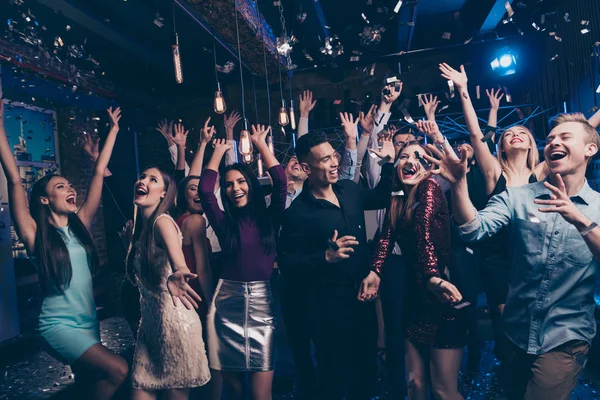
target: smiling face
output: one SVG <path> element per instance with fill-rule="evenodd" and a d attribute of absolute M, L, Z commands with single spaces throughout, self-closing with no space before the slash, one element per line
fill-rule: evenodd
<path fill-rule="evenodd" d="M 338 171 L 340 160 L 340 156 L 331 145 L 330 143 L 325 142 L 311 148 L 307 163 L 302 163 L 302 167 L 307 174 L 312 183 L 322 185 L 335 184 L 338 180 Z"/>
<path fill-rule="evenodd" d="M 134 189 L 134 204 L 142 208 L 157 207 L 166 194 L 165 183 L 161 173 L 157 168 L 149 168 L 142 173 L 139 179 L 135 184 Z"/>
<path fill-rule="evenodd" d="M 285 170 L 288 181 L 292 180 L 297 181 L 303 181 L 307 179 L 307 174 L 303 170 L 296 156 L 293 156 L 289 161 L 287 165 Z"/>
<path fill-rule="evenodd" d="M 247 181 L 244 175 L 238 170 L 232 169 L 225 174 L 225 186 L 226 194 L 229 199 L 234 206 L 240 208 L 244 207 L 248 204 L 250 192 L 250 189 Z"/>
<path fill-rule="evenodd" d="M 202 213 L 203 210 L 198 193 L 198 189 L 199 179 L 192 179 L 187 182 L 185 190 L 185 197 L 187 206 L 187 210 L 192 213 Z"/>
<path fill-rule="evenodd" d="M 408 142 L 415 141 L 416 139 L 415 135 L 408 133 L 397 133 L 393 138 L 393 143 L 396 155 Z"/>
<path fill-rule="evenodd" d="M 515 150 L 530 150 L 533 146 L 531 134 L 523 127 L 515 126 L 505 131 L 502 137 L 502 151 L 509 153 Z"/>
<path fill-rule="evenodd" d="M 409 145 L 404 148 L 399 155 L 397 169 L 398 176 L 403 185 L 408 188 L 413 187 L 429 175 L 429 173 L 423 166 L 415 153 L 418 153 L 421 157 L 426 154 L 424 149 L 419 145 Z"/>
<path fill-rule="evenodd" d="M 580 122 L 566 122 L 556 127 L 551 131 L 546 140 L 546 145 L 544 149 L 544 155 L 551 172 L 555 174 L 567 175 L 582 171 L 584 173 L 587 166 L 587 161 L 596 154 L 598 150 L 597 145 L 593 142 L 588 141 L 588 135 Z"/>
<path fill-rule="evenodd" d="M 67 214 L 77 212 L 77 205 L 76 201 L 77 193 L 68 180 L 60 176 L 53 176 L 48 182 L 45 189 L 46 196 L 40 197 L 41 204 L 48 205 L 52 212 L 59 214 Z"/>

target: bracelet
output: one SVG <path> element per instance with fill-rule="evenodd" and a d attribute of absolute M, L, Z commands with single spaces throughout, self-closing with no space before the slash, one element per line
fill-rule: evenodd
<path fill-rule="evenodd" d="M 441 287 L 442 283 L 443 285 L 444 280 L 440 278 L 440 280 L 436 286 L 439 287 Z"/>
<path fill-rule="evenodd" d="M 579 232 L 582 237 L 586 236 L 587 234 L 597 227 L 598 227 L 598 224 L 596 222 L 592 222 L 591 224 L 580 231 Z"/>

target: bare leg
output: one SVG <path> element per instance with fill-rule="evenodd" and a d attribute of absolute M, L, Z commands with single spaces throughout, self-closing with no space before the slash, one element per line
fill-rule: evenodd
<path fill-rule="evenodd" d="M 378 296 L 375 301 L 375 307 L 377 318 L 377 348 L 378 355 L 385 363 L 386 359 L 386 355 L 385 348 L 386 348 L 384 319 L 381 301 L 381 298 Z"/>
<path fill-rule="evenodd" d="M 243 392 L 244 386 L 243 377 L 243 373 L 234 372 L 228 371 L 221 371 L 222 377 L 223 375 L 223 380 L 227 387 L 228 391 L 228 399 L 233 400 L 243 400 Z"/>
<path fill-rule="evenodd" d="M 156 400 L 157 398 L 157 393 L 155 392 L 150 392 L 139 389 L 134 389 L 132 392 L 132 400 Z"/>
<path fill-rule="evenodd" d="M 436 400 L 463 400 L 463 396 L 458 392 L 458 374 L 460 367 L 463 354 L 463 348 L 456 349 L 430 349 L 430 365 L 432 392 Z"/>
<path fill-rule="evenodd" d="M 97 400 L 110 399 L 117 391 L 127 378 L 129 374 L 129 369 L 125 360 L 121 357 L 109 350 L 101 344 L 95 344 L 87 350 L 80 357 L 73 365 L 73 369 L 90 375 L 93 380 L 92 386 L 90 388 L 92 399 Z"/>
<path fill-rule="evenodd" d="M 209 386 L 209 400 L 221 400 L 222 396 L 223 376 L 221 371 L 211 369 L 211 378 L 208 384 Z"/>
<path fill-rule="evenodd" d="M 163 398 L 166 400 L 188 400 L 189 396 L 190 388 L 182 388 L 180 389 L 170 389 L 165 391 L 164 394 Z"/>
<path fill-rule="evenodd" d="M 427 365 L 420 351 L 409 340 L 405 340 L 405 355 L 408 378 L 408 383 L 407 387 L 409 400 L 428 400 L 428 395 L 427 370 Z"/>
<path fill-rule="evenodd" d="M 268 371 L 266 372 L 257 372 L 253 373 L 251 378 L 252 390 L 252 396 L 253 400 L 272 400 L 272 386 L 274 371 Z"/>

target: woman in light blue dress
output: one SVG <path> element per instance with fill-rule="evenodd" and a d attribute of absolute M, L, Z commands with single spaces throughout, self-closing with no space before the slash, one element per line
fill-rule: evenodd
<path fill-rule="evenodd" d="M 94 399 L 110 399 L 128 376 L 128 367 L 126 362 L 101 344 L 92 284 L 92 273 L 99 263 L 97 253 L 90 232 L 94 217 L 100 203 L 104 173 L 109 161 L 119 128 L 120 109 L 107 109 L 112 126 L 96 163 L 86 199 L 78 210 L 76 191 L 66 179 L 58 175 L 50 175 L 40 179 L 33 185 L 28 209 L 27 194 L 22 185 L 20 174 L 8 141 L 3 119 L 4 105 L 0 99 L 0 161 L 7 179 L 11 217 L 18 235 L 32 259 L 38 273 L 38 280 L 44 296 L 39 317 L 39 334 L 47 351 L 62 362 L 71 365 L 78 377 L 80 372 L 93 379 L 93 384 L 85 386 Z"/>

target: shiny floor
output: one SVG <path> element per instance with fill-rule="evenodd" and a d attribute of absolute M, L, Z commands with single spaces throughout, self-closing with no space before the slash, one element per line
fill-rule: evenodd
<path fill-rule="evenodd" d="M 0 400 L 33 399 L 74 399 L 81 398 L 75 391 L 73 376 L 69 367 L 61 364 L 45 353 L 36 349 L 24 350 L 9 362 L 0 363 Z M 502 390 L 495 373 L 498 367 L 497 361 L 490 351 L 494 342 L 484 342 L 479 370 L 471 374 L 466 372 L 467 357 L 465 357 L 465 366 L 460 376 L 460 387 L 465 399 L 480 400 L 503 399 Z M 277 341 L 276 366 L 276 374 L 273 391 L 275 400 L 292 399 L 302 399 L 298 392 L 293 362 L 289 348 L 286 344 L 284 329 L 279 329 L 280 334 Z M 117 316 L 101 321 L 101 334 L 103 343 L 113 350 L 121 353 L 126 357 L 131 357 L 133 338 L 125 321 Z M 580 379 L 571 399 L 577 400 L 600 399 L 600 373 L 588 368 Z M 378 375 L 377 396 L 373 399 L 387 399 L 387 387 L 385 373 L 381 367 Z M 126 393 L 120 398 L 127 398 Z"/>

